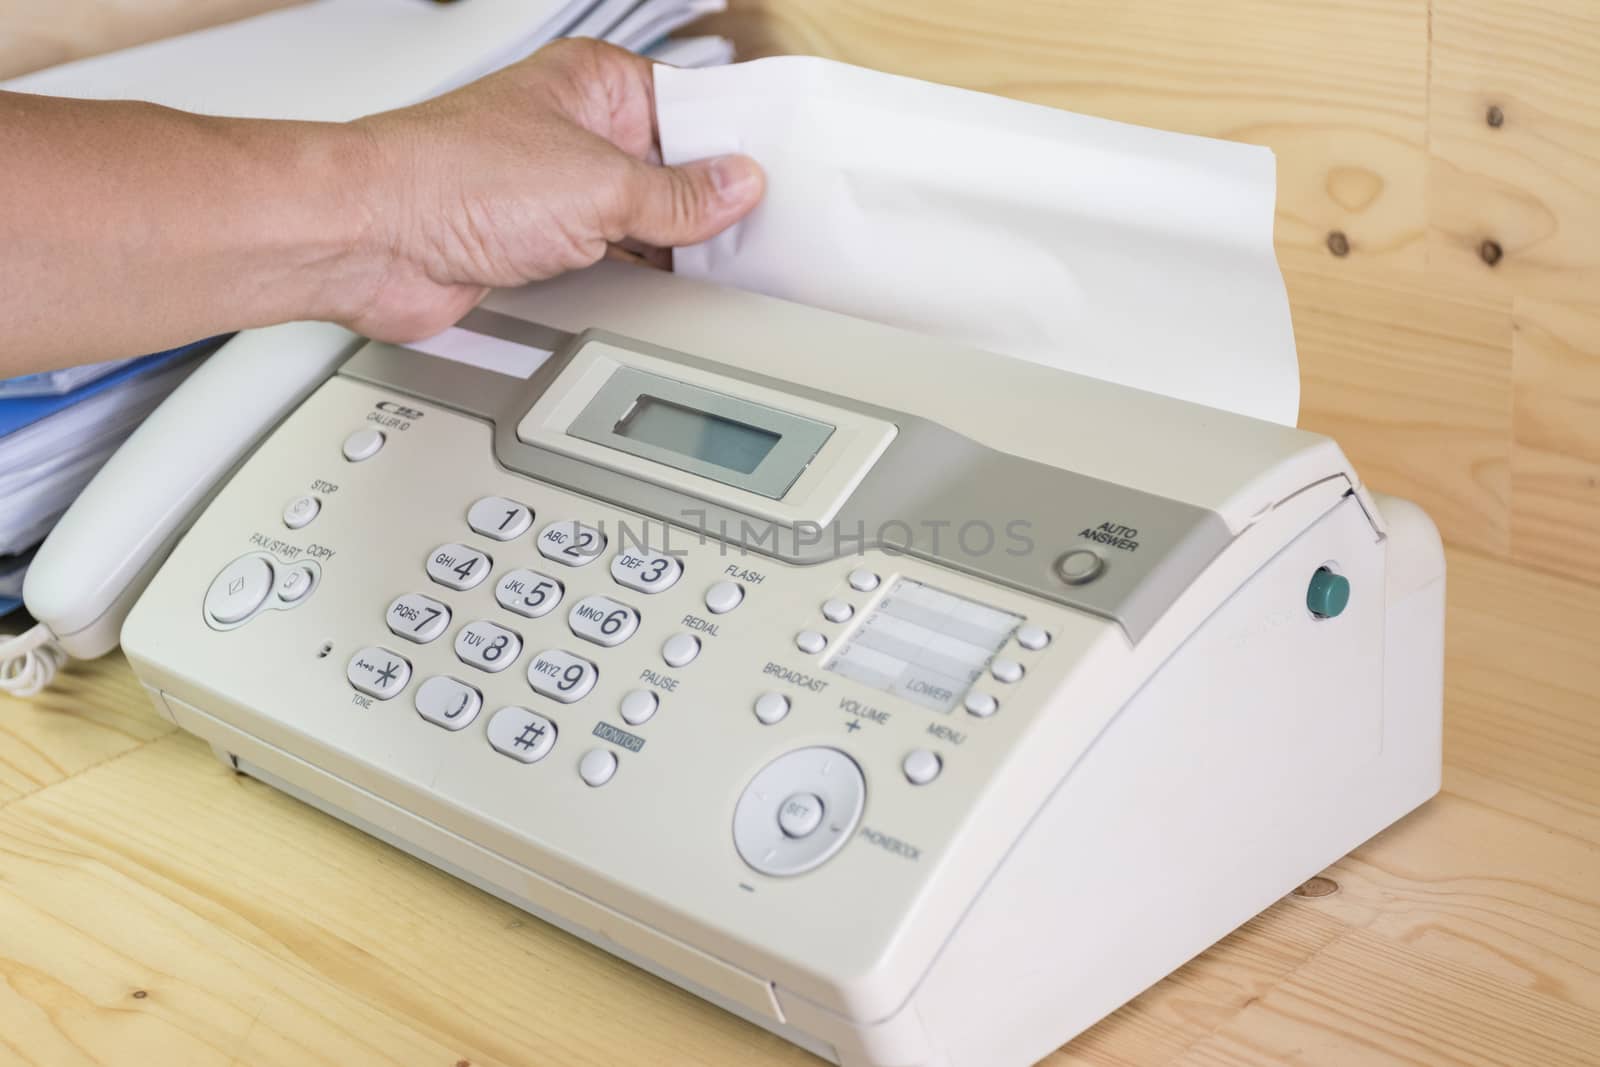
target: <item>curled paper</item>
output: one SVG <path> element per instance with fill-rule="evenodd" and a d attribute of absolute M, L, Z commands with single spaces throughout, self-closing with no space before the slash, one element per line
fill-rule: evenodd
<path fill-rule="evenodd" d="M 1287 425 L 1297 418 L 1299 379 L 1288 302 L 1272 246 L 1276 162 L 1265 148 L 1149 129 L 806 57 L 779 57 L 710 70 L 656 69 L 656 97 L 663 157 L 670 164 L 737 151 L 755 157 L 768 172 L 768 196 L 749 218 L 705 244 L 677 250 L 674 269 L 685 274 L 902 327 L 1075 372 Z"/>

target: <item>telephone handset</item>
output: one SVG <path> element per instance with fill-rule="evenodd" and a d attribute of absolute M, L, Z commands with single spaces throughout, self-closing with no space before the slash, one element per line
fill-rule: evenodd
<path fill-rule="evenodd" d="M 46 687 L 65 658 L 92 659 L 115 649 L 124 619 L 169 552 L 214 493 L 263 437 L 330 376 L 364 339 L 331 323 L 297 322 L 242 332 L 221 347 L 171 395 L 118 450 L 84 490 L 39 549 L 25 579 L 24 602 L 38 625 L 0 645 L 0 690 L 29 696 Z"/>

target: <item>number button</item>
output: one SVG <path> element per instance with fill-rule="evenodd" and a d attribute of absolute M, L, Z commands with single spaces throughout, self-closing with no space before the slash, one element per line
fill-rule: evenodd
<path fill-rule="evenodd" d="M 527 670 L 527 678 L 533 689 L 542 695 L 562 703 L 572 703 L 582 698 L 592 690 L 598 677 L 598 671 L 593 663 L 561 650 L 547 650 L 535 655 Z"/>
<path fill-rule="evenodd" d="M 636 551 L 620 551 L 612 560 L 610 568 L 613 579 L 623 585 L 647 594 L 655 594 L 670 588 L 682 575 L 682 564 L 677 558 L 661 553 L 640 550 Z"/>
<path fill-rule="evenodd" d="M 434 676 L 425 680 L 414 695 L 415 708 L 423 718 L 448 730 L 460 730 L 472 722 L 481 708 L 481 696 L 477 690 L 453 678 L 445 676 Z"/>
<path fill-rule="evenodd" d="M 426 566 L 427 575 L 436 582 L 456 590 L 465 590 L 477 586 L 488 574 L 492 568 L 492 559 L 485 554 L 460 544 L 448 543 L 438 547 L 429 557 Z"/>
<path fill-rule="evenodd" d="M 387 700 L 397 695 L 408 683 L 411 671 L 410 663 L 399 655 L 381 647 L 366 647 L 357 651 L 347 666 L 347 679 L 354 688 L 363 693 L 381 700 Z"/>
<path fill-rule="evenodd" d="M 502 497 L 493 496 L 482 498 L 475 502 L 468 511 L 467 518 L 468 525 L 478 534 L 500 541 L 510 540 L 519 537 L 530 528 L 533 518 L 532 511 L 524 505 Z"/>
<path fill-rule="evenodd" d="M 616 646 L 631 637 L 638 627 L 640 618 L 635 610 L 619 602 L 603 596 L 588 596 L 579 601 L 569 613 L 569 624 L 574 635 L 606 647 Z"/>
<path fill-rule="evenodd" d="M 467 623 L 458 634 L 454 644 L 456 655 L 465 663 L 491 673 L 498 673 L 510 665 L 521 652 L 521 639 L 516 633 L 483 619 Z"/>
<path fill-rule="evenodd" d="M 599 529 L 574 521 L 561 521 L 550 524 L 543 528 L 537 540 L 537 548 L 543 556 L 566 566 L 575 567 L 589 564 L 604 551 L 607 541 L 606 536 Z"/>
<path fill-rule="evenodd" d="M 516 569 L 505 574 L 496 586 L 495 594 L 497 602 L 506 609 L 529 618 L 539 618 L 549 613 L 562 601 L 565 586 L 559 581 L 546 575 L 523 569 Z"/>
<path fill-rule="evenodd" d="M 548 718 L 521 707 L 512 706 L 499 709 L 489 721 L 487 735 L 491 746 L 503 754 L 524 763 L 533 763 L 545 757 L 554 746 L 558 729 Z"/>
<path fill-rule="evenodd" d="M 441 635 L 450 622 L 451 612 L 445 604 L 417 593 L 409 593 L 396 598 L 388 608 L 386 622 L 393 633 L 405 639 L 419 644 L 431 642 Z"/>

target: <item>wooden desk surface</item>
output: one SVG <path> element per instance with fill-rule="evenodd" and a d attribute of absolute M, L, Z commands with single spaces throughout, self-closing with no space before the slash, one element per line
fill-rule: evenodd
<path fill-rule="evenodd" d="M 261 1064 L 572 1065 L 803 1064 L 817 1061 L 781 1041 L 265 786 L 223 769 L 206 746 L 155 717 L 119 656 L 69 671 L 44 701 L 0 701 L 0 1064 Z M 1290 896 L 1053 1056 L 1049 1065 L 1600 1064 L 1600 607 L 1594 586 L 1460 550 L 1450 553 L 1445 790 L 1439 797 L 1308 884 L 1321 895 Z"/>

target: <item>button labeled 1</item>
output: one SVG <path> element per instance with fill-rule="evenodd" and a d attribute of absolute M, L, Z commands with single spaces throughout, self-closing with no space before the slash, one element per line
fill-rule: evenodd
<path fill-rule="evenodd" d="M 468 511 L 467 520 L 469 526 L 480 535 L 503 541 L 517 538 L 530 528 L 533 517 L 531 510 L 524 505 L 502 497 L 492 496 L 482 498 L 475 502 Z"/>

